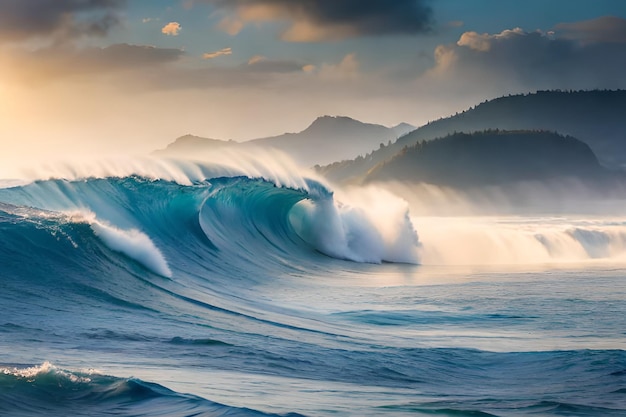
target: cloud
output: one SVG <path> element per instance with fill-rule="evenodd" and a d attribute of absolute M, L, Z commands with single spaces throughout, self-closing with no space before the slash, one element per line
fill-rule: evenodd
<path fill-rule="evenodd" d="M 472 49 L 480 51 L 489 51 L 491 48 L 491 44 L 490 40 L 493 35 L 485 34 L 479 34 L 473 31 L 462 33 L 461 38 L 457 41 L 457 45 L 462 46 L 466 46 Z"/>
<path fill-rule="evenodd" d="M 133 88 L 144 88 L 148 90 L 183 90 L 190 89 L 196 91 L 215 88 L 236 90 L 241 89 L 260 91 L 293 91 L 297 96 L 297 92 L 313 90 L 318 92 L 327 91 L 336 94 L 348 84 L 361 79 L 360 67 L 356 54 L 352 53 L 343 57 L 339 62 L 323 64 L 318 67 L 312 64 L 296 60 L 282 59 L 273 59 L 259 55 L 254 56 L 242 64 L 228 67 L 192 67 L 170 66 L 159 72 L 141 73 L 140 79 L 132 84 Z M 369 86 L 370 91 L 375 87 Z"/>
<path fill-rule="evenodd" d="M 346 54 L 338 64 L 325 64 L 320 67 L 319 72 L 319 76 L 324 80 L 330 81 L 335 80 L 355 80 L 361 75 L 360 70 L 360 64 L 355 53 Z"/>
<path fill-rule="evenodd" d="M 74 38 L 80 36 L 103 36 L 113 27 L 120 24 L 121 20 L 119 12 L 125 4 L 125 0 L 0 0 L 0 41 L 21 41 L 36 38 L 44 38 L 53 37 L 57 40 Z"/>
<path fill-rule="evenodd" d="M 558 24 L 555 28 L 561 37 L 568 39 L 589 42 L 620 43 L 626 43 L 626 19 L 614 16 L 605 16 L 599 18 L 583 21 L 571 23 L 564 23 Z"/>
<path fill-rule="evenodd" d="M 505 30 L 498 34 L 491 35 L 486 33 L 482 34 L 478 34 L 477 32 L 471 31 L 463 33 L 457 43 L 460 46 L 465 46 L 475 50 L 485 52 L 490 50 L 493 43 L 501 39 L 509 39 L 519 35 L 525 35 L 524 31 L 520 27 L 510 30 Z"/>
<path fill-rule="evenodd" d="M 262 61 L 266 61 L 268 58 L 264 56 L 259 55 L 255 55 L 248 60 L 248 65 L 253 65 L 257 63 Z"/>
<path fill-rule="evenodd" d="M 481 90 L 482 95 L 496 95 L 540 89 L 569 89 L 624 88 L 626 84 L 623 72 L 626 67 L 626 49 L 622 44 L 615 42 L 617 32 L 609 25 L 600 37 L 597 31 L 586 29 L 599 27 L 596 23 L 581 22 L 567 27 L 586 28 L 577 31 L 575 37 L 569 32 L 560 36 L 559 31 L 546 33 L 539 31 L 529 32 L 516 28 L 494 34 L 470 32 L 463 33 L 456 44 L 440 45 L 435 50 L 435 66 L 421 79 L 424 83 L 439 81 L 439 86 L 447 90 L 466 91 Z M 606 37 L 607 31 L 613 35 Z"/>
<path fill-rule="evenodd" d="M 229 14 L 218 24 L 221 29 L 233 35 L 239 33 L 246 24 L 253 22 L 286 21 L 291 23 L 281 35 L 282 40 L 293 42 L 315 42 L 339 40 L 354 37 L 392 35 L 410 35 L 431 32 L 433 20 L 431 8 L 426 5 L 426 0 L 306 0 L 202 0 L 216 6 Z"/>
<path fill-rule="evenodd" d="M 291 60 L 274 60 L 260 55 L 256 55 L 249 59 L 247 66 L 247 72 L 264 73 L 286 73 L 301 72 L 305 65 L 297 61 Z"/>
<path fill-rule="evenodd" d="M 203 55 L 203 59 L 212 59 L 220 56 L 227 55 L 231 55 L 232 53 L 232 48 L 228 47 L 215 52 L 205 53 Z"/>
<path fill-rule="evenodd" d="M 218 27 L 221 30 L 227 33 L 232 36 L 234 36 L 241 32 L 241 31 L 245 25 L 241 19 L 234 17 L 225 17 L 219 22 Z"/>
<path fill-rule="evenodd" d="M 143 45 L 134 45 L 133 44 L 116 44 L 103 48 L 92 48 L 82 51 L 80 55 L 84 56 L 83 63 L 89 63 L 93 68 L 112 69 L 125 69 L 142 67 L 147 66 L 152 67 L 177 61 L 186 53 L 182 50 L 173 48 L 158 48 L 153 46 Z"/>
<path fill-rule="evenodd" d="M 166 35 L 171 36 L 177 36 L 182 29 L 182 26 L 177 22 L 168 22 L 161 30 L 161 32 Z"/>
<path fill-rule="evenodd" d="M 48 83 L 62 79 L 73 79 L 79 76 L 100 76 L 117 73 L 132 72 L 139 72 L 144 73 L 147 69 L 152 70 L 177 61 L 183 57 L 185 52 L 179 49 L 159 48 L 152 46 L 127 44 L 123 43 L 101 48 L 97 47 L 81 48 L 64 45 L 50 47 L 32 51 L 27 50 L 15 51 L 10 55 L 2 56 L 8 63 L 7 68 L 13 68 L 13 80 L 28 83 Z"/>

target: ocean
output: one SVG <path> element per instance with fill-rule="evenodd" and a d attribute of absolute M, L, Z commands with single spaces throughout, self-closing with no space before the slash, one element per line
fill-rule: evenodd
<path fill-rule="evenodd" d="M 251 161 L 227 163 L 142 162 L 86 168 L 69 166 L 54 175 L 23 181 L 5 181 L 0 189 L 0 416 L 626 416 L 626 210 L 617 203 L 611 213 L 466 216 L 418 215 L 406 201 L 378 188 L 345 192 L 293 167 Z"/>

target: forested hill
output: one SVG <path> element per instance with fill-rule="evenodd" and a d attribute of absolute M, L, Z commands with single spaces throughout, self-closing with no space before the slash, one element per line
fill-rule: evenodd
<path fill-rule="evenodd" d="M 626 90 L 613 90 L 568 92 L 558 91 L 540 91 L 536 93 L 503 97 L 482 103 L 456 115 L 429 123 L 400 138 L 390 146 L 375 151 L 366 157 L 322 167 L 321 171 L 331 179 L 340 180 L 361 176 L 378 164 L 390 158 L 399 152 L 406 146 L 411 146 L 422 140 L 430 140 L 458 132 L 468 133 L 490 129 L 513 130 L 539 130 L 554 131 L 575 137 L 588 144 L 604 166 L 615 167 L 626 165 Z"/>
<path fill-rule="evenodd" d="M 537 131 L 500 131 L 492 130 L 472 134 L 458 133 L 428 142 L 421 142 L 405 149 L 386 162 L 378 165 L 365 176 L 365 181 L 376 181 L 397 180 L 407 182 L 419 182 L 463 188 L 490 185 L 497 185 L 522 181 L 542 181 L 563 177 L 572 177 L 592 181 L 604 178 L 610 173 L 601 166 L 591 149 L 584 143 L 576 139 L 549 132 Z"/>

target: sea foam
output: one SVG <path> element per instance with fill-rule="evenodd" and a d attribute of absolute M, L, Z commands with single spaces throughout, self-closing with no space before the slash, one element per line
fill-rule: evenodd
<path fill-rule="evenodd" d="M 302 201 L 296 205 L 290 214 L 290 220 L 295 230 L 302 238 L 321 252 L 333 257 L 359 262 L 378 263 L 385 262 L 419 263 L 419 240 L 410 218 L 407 203 L 382 189 L 365 189 L 358 193 L 344 194 L 341 201 L 335 200 L 332 195 L 328 197 Z"/>
<path fill-rule="evenodd" d="M 93 220 L 90 225 L 96 235 L 101 238 L 103 242 L 113 250 L 124 254 L 140 263 L 157 274 L 167 277 L 171 277 L 172 273 L 163 255 L 148 236 L 137 229 L 123 230 L 99 221 Z"/>

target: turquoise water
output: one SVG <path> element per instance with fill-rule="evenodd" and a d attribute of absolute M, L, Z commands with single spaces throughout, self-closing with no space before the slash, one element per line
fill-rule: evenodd
<path fill-rule="evenodd" d="M 337 202 L 330 187 L 303 177 L 292 184 L 242 175 L 218 176 L 207 171 L 186 183 L 135 176 L 43 181 L 0 190 L 0 414 L 12 416 L 154 416 L 302 414 L 309 416 L 415 415 L 466 416 L 626 416 L 626 267 L 621 261 L 624 223 L 613 218 L 575 219 L 552 218 L 456 219 L 413 218 L 401 210 L 386 219 Z M 460 250 L 475 251 L 477 242 L 498 243 L 504 263 L 468 265 Z M 544 253 L 539 262 L 529 262 L 524 253 Z M 465 230 L 456 237 L 449 230 Z"/>

